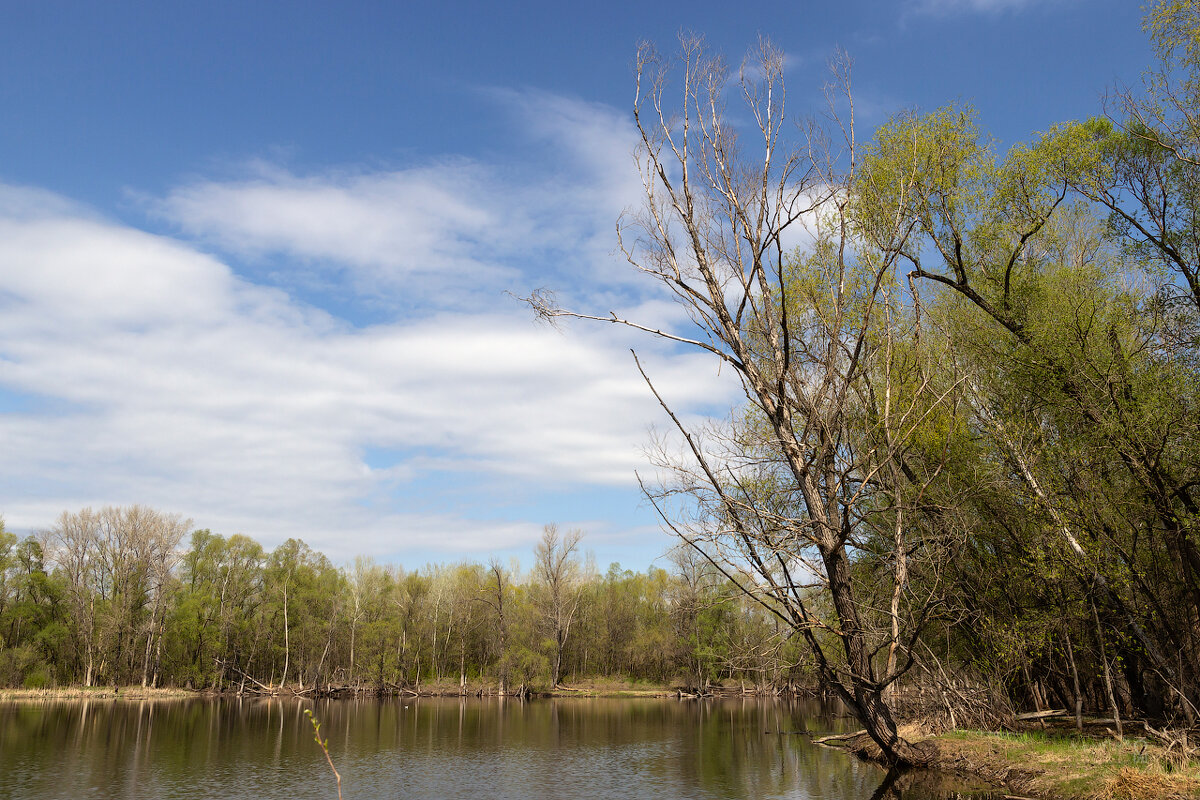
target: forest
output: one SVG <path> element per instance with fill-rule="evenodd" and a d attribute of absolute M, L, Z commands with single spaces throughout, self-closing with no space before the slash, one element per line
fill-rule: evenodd
<path fill-rule="evenodd" d="M 287 685 L 294 691 L 348 687 L 369 691 L 535 691 L 588 679 L 694 687 L 725 681 L 756 687 L 800 680 L 777 621 L 726 590 L 710 565 L 685 550 L 674 551 L 670 570 L 652 567 L 638 574 L 612 563 L 603 574 L 587 563 L 579 530 L 563 534 L 548 524 L 527 571 L 500 562 L 439 564 L 412 571 L 360 557 L 342 568 L 298 540 L 288 540 L 269 552 L 248 536 L 188 530 L 186 521 L 139 506 L 62 513 L 54 528 L 22 539 L 0 530 L 0 686 L 34 688 L 70 685 L 169 686 L 258 692 Z"/>
<path fill-rule="evenodd" d="M 834 62 L 826 114 L 796 115 L 786 106 L 784 55 L 765 42 L 738 67 L 684 36 L 678 54 L 638 51 L 634 109 L 645 203 L 619 222 L 620 245 L 635 271 L 681 307 L 696 329 L 674 331 L 612 311 L 561 308 L 550 290 L 532 292 L 527 301 L 544 320 L 599 320 L 704 353 L 741 382 L 746 402 L 699 429 L 676 416 L 647 369 L 642 375 L 678 429 L 663 441 L 644 491 L 678 545 L 668 569 L 596 571 L 580 556 L 578 535 L 548 527 L 528 569 L 468 563 L 408 571 L 363 560 L 342 569 L 295 540 L 268 552 L 244 535 L 225 538 L 141 507 L 66 513 L 41 536 L 0 538 L 0 682 L 11 685 L 111 682 L 226 687 L 488 681 L 502 688 L 558 685 L 598 675 L 676 685 L 824 686 L 838 695 L 892 762 L 920 763 L 925 757 L 899 737 L 897 720 L 913 715 L 995 727 L 1022 711 L 1064 708 L 1120 721 L 1133 716 L 1195 727 L 1200 711 L 1200 3 L 1170 0 L 1151 7 L 1145 22 L 1158 59 L 1133 87 L 1112 89 L 1094 119 L 1064 123 L 1002 151 L 965 105 L 900 113 L 865 137 L 856 135 L 848 58 Z"/>

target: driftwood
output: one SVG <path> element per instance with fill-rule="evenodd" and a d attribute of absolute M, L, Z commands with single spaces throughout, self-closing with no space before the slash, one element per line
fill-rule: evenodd
<path fill-rule="evenodd" d="M 398 694 L 402 695 L 406 694 L 412 696 L 420 696 L 418 692 L 406 686 L 404 686 L 388 681 L 384 681 L 385 686 Z"/>
<path fill-rule="evenodd" d="M 1042 711 L 1022 713 L 1016 715 L 1016 719 L 1020 721 L 1029 721 L 1052 718 L 1053 717 L 1067 717 L 1071 714 L 1065 709 L 1054 709 Z"/>
<path fill-rule="evenodd" d="M 747 686 L 743 684 L 738 686 L 707 685 L 703 687 L 691 686 L 675 686 L 673 690 L 679 699 L 689 699 L 731 697 L 755 697 L 788 695 L 793 696 L 807 695 L 816 697 L 822 693 L 820 689 L 798 686 L 790 683 L 781 686 L 772 684 Z"/>
<path fill-rule="evenodd" d="M 243 679 L 243 686 L 246 679 L 261 688 L 261 692 L 251 692 L 257 694 L 277 695 L 279 692 L 279 687 L 269 686 L 259 681 L 238 667 L 219 658 L 215 659 L 218 665 L 223 668 L 227 668 L 241 675 Z M 245 690 L 238 690 L 240 692 Z"/>
<path fill-rule="evenodd" d="M 853 739 L 868 733 L 865 729 L 861 729 L 852 733 L 831 735 L 811 740 L 815 744 L 824 745 L 830 742 L 845 741 Z"/>
<path fill-rule="evenodd" d="M 1174 750 L 1178 748 L 1178 757 L 1181 763 L 1192 758 L 1195 750 L 1189 741 L 1189 733 L 1187 729 L 1177 730 L 1165 729 L 1159 730 L 1154 728 L 1146 721 L 1141 722 L 1149 736 L 1161 743 L 1166 749 L 1168 754 L 1172 754 Z"/>

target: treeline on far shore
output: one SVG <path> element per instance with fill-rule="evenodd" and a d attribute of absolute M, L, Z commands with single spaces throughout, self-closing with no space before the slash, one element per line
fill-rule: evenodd
<path fill-rule="evenodd" d="M 706 561 L 683 549 L 673 553 L 669 569 L 653 567 L 638 573 L 613 564 L 601 573 L 581 553 L 581 534 L 547 526 L 527 571 L 500 562 L 439 564 L 413 570 L 360 557 L 343 567 L 294 538 L 269 551 L 251 537 L 191 529 L 188 521 L 141 506 L 64 512 L 50 529 L 21 539 L 0 527 L 0 687 L 132 684 L 262 692 L 285 684 L 294 690 L 351 686 L 387 689 L 489 683 L 506 692 L 599 678 L 694 687 L 722 681 L 752 685 L 782 685 L 801 678 L 790 669 L 797 656 L 774 618 L 736 593 Z"/>

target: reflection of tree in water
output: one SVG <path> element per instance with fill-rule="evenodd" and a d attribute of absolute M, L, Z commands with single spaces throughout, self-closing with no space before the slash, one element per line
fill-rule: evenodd
<path fill-rule="evenodd" d="M 887 774 L 876 765 L 857 760 L 841 749 L 813 746 L 809 735 L 847 728 L 847 719 L 825 716 L 819 702 L 726 699 L 713 701 L 556 699 L 530 701 L 421 698 L 385 702 L 267 698 L 259 700 L 187 700 L 159 703 L 112 701 L 0 706 L 0 796 L 39 798 L 91 796 L 95 792 L 131 800 L 190 795 L 202 775 L 209 796 L 261 797 L 265 800 L 319 800 L 328 796 L 311 781 L 324 762 L 302 712 L 308 707 L 320 718 L 343 779 L 359 796 L 403 800 L 432 797 L 504 800 L 642 800 L 721 800 L 731 798 L 858 800 L 949 800 L 965 796 L 923 773 Z"/>
<path fill-rule="evenodd" d="M 693 735 L 680 743 L 691 751 L 677 761 L 677 768 L 683 772 L 695 770 L 694 777 L 682 773 L 680 783 L 693 782 L 704 791 L 703 797 L 737 797 L 868 798 L 885 773 L 878 766 L 855 759 L 843 750 L 813 746 L 805 734 L 814 731 L 825 732 L 845 729 L 849 721 L 832 713 L 830 707 L 815 701 L 777 702 L 723 700 L 694 704 Z"/>
<path fill-rule="evenodd" d="M 893 768 L 885 775 L 883 780 L 872 795 L 870 800 L 885 800 L 885 798 L 899 798 L 899 790 L 896 786 L 897 781 L 900 776 L 899 770 Z"/>
<path fill-rule="evenodd" d="M 879 785 L 870 796 L 871 800 L 968 800 L 998 800 L 1006 795 L 985 789 L 952 776 L 930 770 L 918 769 L 903 770 L 892 768 L 883 778 Z"/>

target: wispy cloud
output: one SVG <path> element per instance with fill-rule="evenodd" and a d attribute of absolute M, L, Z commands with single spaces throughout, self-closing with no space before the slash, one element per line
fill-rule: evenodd
<path fill-rule="evenodd" d="M 437 306 L 451 294 L 460 307 L 469 295 L 478 299 L 527 282 L 529 278 L 589 277 L 611 265 L 612 223 L 626 205 L 637 202 L 639 186 L 631 158 L 635 139 L 629 121 L 608 107 L 535 91 L 489 90 L 487 96 L 514 116 L 515 125 L 539 152 L 531 163 L 501 164 L 460 158 L 435 160 L 384 171 L 330 170 L 301 174 L 267 163 L 250 164 L 243 179 L 227 181 L 196 181 L 176 188 L 162 198 L 145 200 L 152 213 L 174 224 L 182 234 L 243 260 L 283 258 L 296 274 L 318 273 L 339 278 L 360 294 Z"/>
<path fill-rule="evenodd" d="M 11 409 L 0 416 L 0 485 L 11 487 L 0 507 L 10 527 L 44 527 L 63 508 L 143 501 L 226 533 L 244 531 L 270 542 L 297 535 L 336 557 L 425 551 L 471 553 L 531 543 L 543 521 L 488 511 L 492 500 L 530 492 L 621 491 L 634 503 L 633 470 L 647 467 L 641 449 L 658 409 L 630 362 L 627 348 L 635 343 L 652 363 L 658 389 L 695 415 L 732 401 L 731 387 L 708 360 L 605 327 L 577 326 L 567 335 L 532 323 L 527 312 L 498 289 L 525 289 L 555 279 L 599 290 L 606 269 L 621 270 L 608 253 L 614 216 L 629 199 L 630 180 L 614 174 L 629 144 L 614 112 L 559 99 L 516 96 L 512 101 L 560 107 L 535 133 L 551 141 L 571 140 L 560 164 L 572 174 L 514 178 L 496 165 L 450 160 L 397 171 L 300 175 L 267 166 L 233 182 L 200 181 L 177 188 L 154 206 L 183 230 L 184 238 L 156 235 L 99 216 L 48 192 L 0 185 L 0 400 Z M 359 281 L 360 292 L 418 292 L 429 298 L 423 311 L 369 325 L 323 310 L 276 282 L 272 287 L 231 267 L 229 260 L 265 254 Z M 649 296 L 622 291 L 596 301 L 622 300 L 632 313 L 672 323 L 678 312 Z M 492 292 L 491 302 L 480 302 L 480 285 Z"/>
<path fill-rule="evenodd" d="M 529 223 L 497 202 L 497 179 L 477 164 L 448 162 L 388 173 L 297 175 L 269 165 L 257 165 L 255 175 L 232 182 L 198 182 L 175 189 L 157 205 L 158 212 L 179 225 L 183 232 L 247 259 L 274 254 L 351 275 L 363 290 L 393 290 L 410 286 L 432 293 L 474 285 L 497 286 L 514 275 L 502 266 L 503 256 L 513 250 Z"/>
<path fill-rule="evenodd" d="M 908 10 L 914 14 L 936 16 L 947 16 L 968 13 L 994 14 L 1050 5 L 1058 5 L 1075 0 L 908 0 Z"/>

